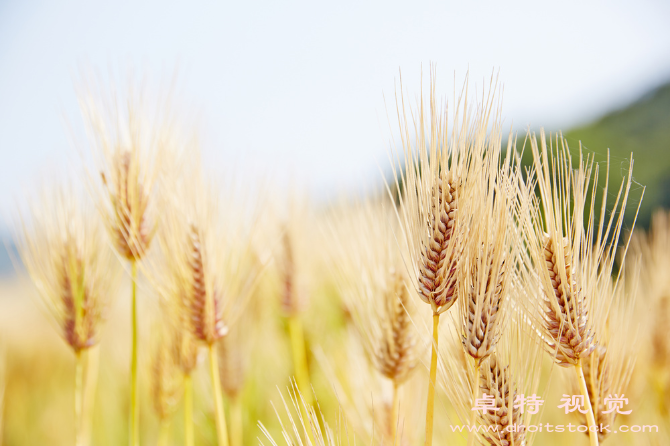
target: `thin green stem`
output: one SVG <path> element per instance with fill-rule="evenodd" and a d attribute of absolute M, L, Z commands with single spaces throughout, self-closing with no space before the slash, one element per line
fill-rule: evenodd
<path fill-rule="evenodd" d="M 193 414 L 193 386 L 191 374 L 184 375 L 184 424 L 185 446 L 194 446 L 195 442 L 194 441 Z"/>
<path fill-rule="evenodd" d="M 243 446 L 243 408 L 241 395 L 239 393 L 230 400 L 231 420 L 231 446 Z"/>
<path fill-rule="evenodd" d="M 433 333 L 430 372 L 430 379 L 428 393 L 426 415 L 426 423 L 425 446 L 432 446 L 434 414 L 434 406 L 435 388 L 437 369 L 438 330 L 439 320 L 439 313 L 433 313 Z"/>
<path fill-rule="evenodd" d="M 131 446 L 139 446 L 140 442 L 139 435 L 139 403 L 138 380 L 138 334 L 137 311 L 137 298 L 136 294 L 137 280 L 137 264 L 135 260 L 131 260 L 132 299 L 131 304 L 132 343 L 131 358 L 131 396 L 130 419 L 130 433 L 129 442 Z"/>
<path fill-rule="evenodd" d="M 210 372 L 214 396 L 215 402 L 215 417 L 218 441 L 218 446 L 228 446 L 228 436 L 224 410 L 221 388 L 219 377 L 218 360 L 216 352 L 215 344 L 208 345 L 210 364 Z"/>
<path fill-rule="evenodd" d="M 84 399 L 84 362 L 81 351 L 76 351 L 75 374 L 75 394 L 74 396 L 76 436 L 75 444 L 78 446 L 82 446 L 85 444 L 84 437 L 83 405 Z"/>
<path fill-rule="evenodd" d="M 312 392 L 310 387 L 309 372 L 306 357 L 304 337 L 302 324 L 298 315 L 291 315 L 288 320 L 289 326 L 289 332 L 293 356 L 295 377 L 299 389 L 306 404 L 312 404 Z"/>
<path fill-rule="evenodd" d="M 581 359 L 575 367 L 575 369 L 577 374 L 581 393 L 584 397 L 587 412 L 586 415 L 589 432 L 590 446 L 598 446 L 599 443 L 598 438 L 597 426 L 595 420 L 594 413 L 591 404 L 582 367 Z"/>

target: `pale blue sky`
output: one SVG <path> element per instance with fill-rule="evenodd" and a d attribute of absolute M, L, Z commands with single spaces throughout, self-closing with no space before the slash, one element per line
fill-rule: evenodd
<path fill-rule="evenodd" d="M 435 62 L 443 92 L 451 91 L 455 75 L 459 83 L 467 70 L 478 85 L 497 68 L 505 88 L 503 109 L 506 123 L 518 128 L 533 127 L 567 128 L 632 99 L 649 88 L 670 79 L 670 3 L 662 0 L 541 2 L 535 1 L 348 1 L 215 2 L 129 1 L 98 2 L 65 0 L 54 1 L 0 1 L 0 215 L 9 214 L 16 196 L 54 163 L 63 163 L 70 149 L 63 115 L 79 125 L 73 79 L 82 63 L 102 68 L 145 65 L 155 79 L 180 67 L 180 94 L 202 113 L 205 149 L 209 167 L 215 170 L 242 158 L 277 177 L 294 176 L 320 193 L 329 193 L 378 174 L 377 162 L 385 163 L 390 137 L 383 95 L 392 107 L 394 83 L 401 68 L 407 91 L 418 93 L 420 68 Z"/>

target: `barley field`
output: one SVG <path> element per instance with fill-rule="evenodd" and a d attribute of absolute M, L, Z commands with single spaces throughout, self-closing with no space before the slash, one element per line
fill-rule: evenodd
<path fill-rule="evenodd" d="M 23 199 L 12 222 L 16 274 L 0 280 L 0 439 L 4 445 L 321 445 L 670 445 L 670 213 L 657 209 L 648 230 L 633 227 L 640 201 L 633 156 L 616 167 L 559 134 L 541 131 L 510 135 L 501 118 L 501 86 L 495 77 L 475 96 L 467 83 L 454 97 L 437 97 L 434 87 L 438 74 L 431 68 L 429 86 L 400 84 L 388 117 L 399 138 L 389 142 L 388 163 L 371 193 L 347 194 L 326 203 L 314 199 L 306 188 L 249 183 L 237 175 L 215 176 L 201 160 L 198 130 L 173 108 L 168 95 L 141 95 L 140 90 L 83 82 L 77 94 L 86 138 L 72 169 L 49 176 Z"/>

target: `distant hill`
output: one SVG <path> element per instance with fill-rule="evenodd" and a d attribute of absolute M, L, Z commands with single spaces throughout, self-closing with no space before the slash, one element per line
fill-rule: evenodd
<path fill-rule="evenodd" d="M 632 185 L 626 212 L 626 226 L 630 228 L 644 186 L 644 197 L 635 227 L 648 227 L 654 210 L 660 207 L 670 208 L 670 82 L 651 91 L 636 101 L 618 110 L 609 113 L 591 123 L 563 132 L 573 155 L 573 165 L 578 154 L 580 140 L 584 155 L 592 155 L 600 167 L 599 178 L 599 187 L 603 188 L 608 148 L 610 156 L 610 178 L 608 206 L 611 209 L 623 177 L 627 173 L 632 152 L 634 162 L 633 175 L 634 184 Z M 532 156 L 528 145 L 522 158 L 525 165 L 532 165 Z M 520 132 L 517 136 L 517 146 L 524 144 L 525 134 Z M 507 146 L 504 140 L 503 147 Z"/>
<path fill-rule="evenodd" d="M 670 208 L 670 82 L 650 92 L 630 105 L 607 114 L 593 123 L 570 130 L 565 135 L 573 152 L 578 146 L 580 140 L 584 148 L 595 153 L 597 161 L 605 161 L 608 147 L 611 161 L 610 174 L 613 181 L 618 185 L 621 177 L 621 172 L 628 167 L 631 152 L 633 153 L 634 165 L 633 176 L 635 181 L 647 187 L 638 219 L 638 225 L 648 227 L 653 209 L 660 207 Z M 634 185 L 631 198 L 639 198 L 640 187 Z M 628 216 L 632 207 L 630 199 Z"/>

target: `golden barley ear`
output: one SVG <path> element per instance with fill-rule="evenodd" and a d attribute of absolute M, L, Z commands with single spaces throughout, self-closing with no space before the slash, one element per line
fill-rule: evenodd
<path fill-rule="evenodd" d="M 511 291 L 516 297 L 509 309 L 509 319 L 493 352 L 476 366 L 462 347 L 461 339 L 452 333 L 446 354 L 441 355 L 443 370 L 439 377 L 441 386 L 452 404 L 461 423 L 472 425 L 478 429 L 469 434 L 479 440 L 481 444 L 501 446 L 515 444 L 532 444 L 534 434 L 523 430 L 513 429 L 514 424 L 527 426 L 536 423 L 541 413 L 531 413 L 522 411 L 516 397 L 538 395 L 542 399 L 539 389 L 542 370 L 542 351 L 544 347 L 537 337 L 535 321 L 526 313 L 524 300 L 535 299 L 536 285 L 532 273 L 514 279 L 510 285 Z M 473 410 L 479 403 L 484 404 L 485 398 L 493 402 L 497 411 L 486 412 Z M 458 330 L 448 329 L 454 333 Z"/>
<path fill-rule="evenodd" d="M 578 285 L 572 265 L 573 257 L 571 252 L 569 240 L 563 239 L 561 243 L 563 248 L 558 250 L 553 240 L 547 236 L 543 250 L 547 269 L 551 280 L 553 297 L 545 299 L 546 330 L 553 340 L 557 340 L 556 361 L 561 365 L 567 366 L 573 364 L 581 358 L 589 356 L 596 347 L 595 334 L 588 325 L 588 311 L 583 291 Z M 563 261 L 559 262 L 557 256 L 561 254 L 562 250 Z M 564 276 L 565 283 L 560 279 Z"/>
<path fill-rule="evenodd" d="M 435 92 L 435 72 L 431 72 L 430 98 L 426 101 L 421 97 L 415 110 L 406 106 L 401 83 L 400 92 L 396 94 L 396 109 L 400 130 L 401 148 L 390 153 L 394 177 L 393 192 L 389 186 L 390 197 L 396 196 L 399 203 L 398 218 L 400 224 L 399 239 L 407 253 L 408 272 L 422 300 L 430 305 L 435 315 L 447 311 L 456 301 L 458 294 L 458 269 L 468 236 L 467 232 L 477 206 L 472 199 L 473 191 L 489 173 L 495 175 L 489 168 L 499 160 L 500 148 L 499 128 L 500 123 L 497 81 L 492 77 L 489 90 L 475 109 L 467 100 L 467 80 L 459 97 L 452 109 L 450 119 L 445 108 L 439 105 Z"/>
<path fill-rule="evenodd" d="M 632 159 L 627 176 L 621 184 L 609 210 L 607 201 L 609 181 L 609 158 L 606 168 L 604 186 L 600 208 L 596 208 L 599 168 L 592 156 L 584 157 L 580 146 L 578 162 L 573 166 L 572 154 L 565 140 L 559 135 L 548 144 L 543 131 L 538 139 L 534 134 L 529 137 L 534 160 L 534 173 L 537 178 L 542 211 L 535 210 L 527 227 L 528 234 L 535 234 L 535 240 L 530 238 L 529 250 L 537 269 L 543 292 L 537 309 L 549 351 L 561 366 L 578 365 L 581 359 L 590 355 L 596 347 L 612 296 L 601 292 L 610 283 L 632 179 Z"/>
<path fill-rule="evenodd" d="M 227 297 L 223 295 L 223 291 L 207 285 L 205 275 L 205 263 L 201 233 L 195 223 L 189 223 L 188 228 L 187 241 L 188 251 L 188 258 L 187 262 L 189 286 L 187 287 L 188 305 L 192 327 L 192 332 L 195 338 L 209 345 L 213 344 L 227 333 L 228 329 L 223 320 L 222 301 Z"/>
<path fill-rule="evenodd" d="M 509 330 L 505 332 L 500 346 L 482 365 L 479 377 L 480 394 L 492 396 L 498 410 L 490 412 L 478 412 L 478 423 L 486 428 L 484 435 L 478 435 L 484 444 L 500 446 L 533 444 L 534 434 L 518 427 L 532 424 L 540 412 L 540 405 L 532 414 L 524 404 L 532 397 L 542 398 L 537 396 L 541 372 L 541 347 L 534 333 L 534 328 L 523 311 L 517 308 L 511 317 Z"/>
<path fill-rule="evenodd" d="M 138 260 L 145 255 L 155 231 L 148 212 L 149 197 L 150 189 L 146 192 L 146 186 L 140 177 L 139 155 L 130 151 L 122 151 L 114 155 L 109 176 L 101 172 L 109 197 L 113 217 L 109 223 L 110 232 L 115 245 L 119 253 L 128 260 Z"/>
<path fill-rule="evenodd" d="M 523 237 L 519 237 L 520 230 L 517 226 L 520 209 L 517 195 L 523 193 L 516 184 L 518 173 L 512 170 L 507 159 L 499 169 L 499 151 L 494 148 L 487 154 L 493 158 L 485 161 L 491 164 L 482 170 L 481 186 L 471 197 L 481 205 L 473 213 L 458 278 L 460 285 L 459 290 L 462 294 L 459 298 L 462 321 L 461 339 L 466 353 L 475 360 L 476 366 L 493 353 L 506 324 L 513 298 L 510 292 L 514 281 L 519 281 L 528 265 L 524 262 L 520 251 L 525 250 Z"/>
<path fill-rule="evenodd" d="M 455 182 L 449 178 L 438 178 L 437 183 L 432 190 L 432 210 L 428 230 L 431 236 L 421 252 L 422 260 L 419 266 L 420 270 L 419 287 L 423 300 L 438 308 L 447 310 L 452 305 L 457 295 L 456 290 L 456 278 L 455 274 L 458 252 L 448 253 L 450 245 L 457 243 L 452 238 L 458 210 L 458 193 Z"/>
<path fill-rule="evenodd" d="M 481 413 L 480 418 L 482 425 L 493 428 L 492 432 L 497 432 L 497 435 L 488 433 L 483 436 L 484 440 L 489 444 L 496 445 L 524 444 L 525 434 L 521 432 L 512 431 L 509 427 L 521 425 L 522 416 L 519 409 L 514 408 L 515 402 L 517 396 L 516 383 L 512 381 L 508 366 L 501 365 L 493 354 L 483 367 L 480 376 L 480 387 L 482 394 L 494 398 L 494 407 L 491 412 Z"/>
<path fill-rule="evenodd" d="M 90 186 L 100 200 L 98 204 L 111 239 L 119 255 L 130 261 L 138 261 L 146 256 L 157 229 L 158 209 L 156 197 L 165 162 L 178 155 L 186 139 L 176 121 L 174 99 L 171 91 L 153 96 L 143 87 L 137 88 L 133 78 L 123 87 L 116 86 L 113 81 L 107 87 L 90 75 L 83 72 L 79 82 L 78 99 L 94 164 L 89 176 Z"/>
<path fill-rule="evenodd" d="M 490 251 L 494 249 L 490 247 L 485 255 L 483 248 L 475 259 L 476 263 L 471 273 L 476 281 L 483 274 L 486 285 L 483 291 L 483 296 L 480 297 L 478 287 L 474 286 L 467 290 L 466 295 L 467 310 L 465 316 L 462 342 L 466 352 L 479 363 L 491 355 L 499 338 L 499 318 L 504 301 L 504 264 L 493 265 L 493 256 Z M 484 265 L 479 264 L 482 258 L 488 260 Z M 482 273 L 480 269 L 484 269 L 487 271 Z"/>
<path fill-rule="evenodd" d="M 30 200 L 29 211 L 20 217 L 20 229 L 16 236 L 19 255 L 40 294 L 41 300 L 65 341 L 77 354 L 99 342 L 99 334 L 106 309 L 115 289 L 118 270 L 109 247 L 105 242 L 104 230 L 82 196 L 70 186 L 52 185 L 43 191 L 39 199 Z"/>
<path fill-rule="evenodd" d="M 172 188 L 165 187 L 165 201 L 160 203 L 163 208 L 164 226 L 158 233 L 157 260 L 151 259 L 153 264 L 148 266 L 153 284 L 164 289 L 163 295 L 175 300 L 175 306 L 194 339 L 207 345 L 213 345 L 225 335 L 246 304 L 263 269 L 254 252 L 254 235 L 257 230 L 258 216 L 255 210 L 256 202 L 242 203 L 244 197 L 232 196 L 232 186 L 228 185 L 219 190 L 219 185 L 206 178 L 198 165 L 186 164 L 181 168 L 190 175 L 177 179 Z"/>

